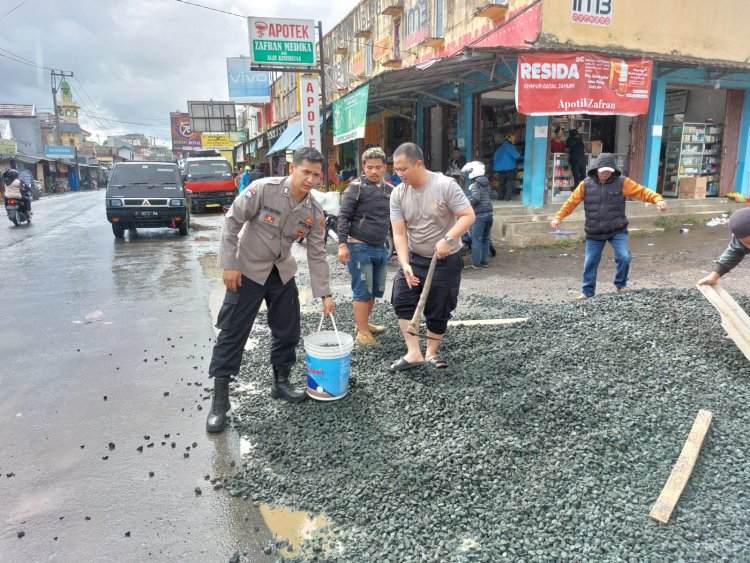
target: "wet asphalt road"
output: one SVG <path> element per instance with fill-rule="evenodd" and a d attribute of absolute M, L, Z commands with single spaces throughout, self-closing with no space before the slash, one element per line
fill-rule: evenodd
<path fill-rule="evenodd" d="M 0 220 L 0 284 L 3 288 L 0 320 L 0 558 L 5 561 L 132 561 L 153 560 L 226 561 L 237 551 L 253 561 L 269 560 L 262 552 L 271 537 L 253 503 L 230 497 L 206 480 L 232 471 L 229 463 L 240 458 L 240 441 L 232 432 L 209 437 L 203 428 L 210 402 L 203 388 L 211 384 L 206 374 L 214 334 L 207 305 L 209 289 L 199 264 L 194 231 L 186 238 L 169 229 L 141 230 L 117 242 L 104 215 L 104 190 L 49 197 L 34 203 L 35 216 L 31 226 L 14 227 L 3 214 Z"/>

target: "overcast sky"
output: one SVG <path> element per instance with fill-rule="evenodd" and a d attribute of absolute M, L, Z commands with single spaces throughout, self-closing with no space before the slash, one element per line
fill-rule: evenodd
<path fill-rule="evenodd" d="M 81 125 L 101 140 L 109 134 L 137 132 L 169 141 L 169 111 L 187 111 L 186 100 L 227 100 L 226 57 L 248 55 L 248 36 L 246 19 L 197 7 L 173 0 L 0 0 L 0 27 L 3 31 L 0 43 L 0 103 L 35 104 L 40 111 L 51 111 L 52 99 L 49 70 L 11 61 L 11 53 L 36 65 L 74 72 L 76 78 L 70 81 L 75 101 L 80 105 Z M 246 16 L 322 19 L 324 35 L 356 5 L 356 0 L 281 0 L 277 1 L 189 0 L 195 3 Z"/>

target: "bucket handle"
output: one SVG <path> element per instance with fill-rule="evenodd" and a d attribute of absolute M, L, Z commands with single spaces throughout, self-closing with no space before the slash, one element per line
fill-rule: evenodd
<path fill-rule="evenodd" d="M 344 352 L 342 342 L 338 332 L 333 314 L 329 314 L 329 315 L 332 322 L 337 341 L 342 353 Z M 326 315 L 324 312 L 321 316 L 321 318 L 318 329 L 318 332 L 320 332 Z"/>

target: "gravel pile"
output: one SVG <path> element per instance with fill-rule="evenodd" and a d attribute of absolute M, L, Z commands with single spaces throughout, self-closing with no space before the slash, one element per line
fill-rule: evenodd
<path fill-rule="evenodd" d="M 750 556 L 750 465 L 748 459 L 750 365 L 732 341 L 724 340 L 718 314 L 697 291 L 656 290 L 604 295 L 583 303 L 531 305 L 484 297 L 462 298 L 459 318 L 531 317 L 524 325 L 449 329 L 443 350 L 449 369 L 420 368 L 394 376 L 384 368 L 405 351 L 389 305 L 377 305 L 373 320 L 390 328 L 377 349 L 354 349 L 350 395 L 338 402 L 291 405 L 269 399 L 268 342 L 245 354 L 240 390 L 233 393 L 236 426 L 253 446 L 237 473 L 226 480 L 229 492 L 257 501 L 326 514 L 334 525 L 304 545 L 300 560 L 314 558 L 365 561 L 632 560 L 747 560 Z M 647 517 L 679 454 L 699 408 L 711 410 L 715 417 L 692 477 L 668 526 Z M 352 331 L 351 308 L 341 303 L 336 316 L 342 329 Z M 317 330 L 318 315 L 304 318 L 303 334 Z M 343 555 L 325 549 L 331 533 L 344 549 Z M 302 381 L 304 353 L 301 349 L 294 380 Z M 749 311 L 748 300 L 737 299 Z"/>

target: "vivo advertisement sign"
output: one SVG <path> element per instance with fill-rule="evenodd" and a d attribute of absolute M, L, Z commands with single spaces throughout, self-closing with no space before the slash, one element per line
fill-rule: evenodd
<path fill-rule="evenodd" d="M 249 58 L 227 58 L 227 71 L 229 99 L 238 103 L 261 104 L 270 103 L 271 99 L 270 94 L 270 77 L 268 72 L 251 70 L 251 62 Z"/>

